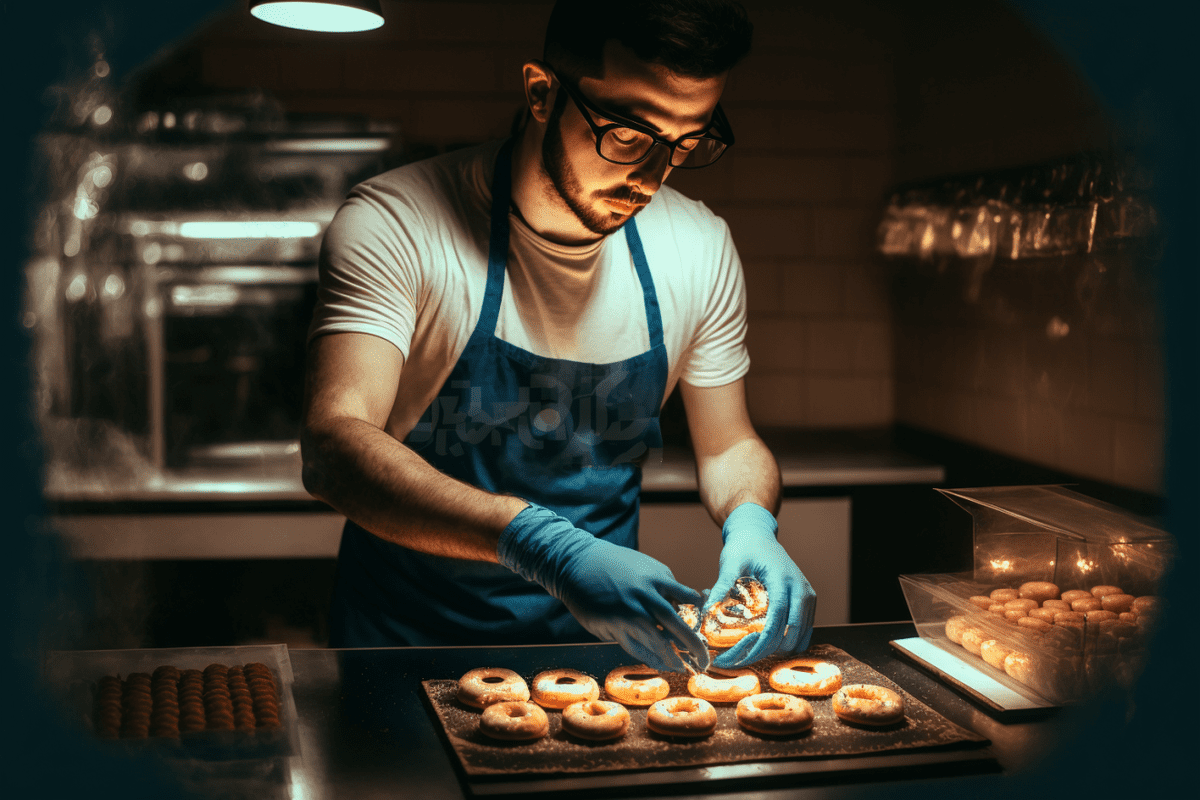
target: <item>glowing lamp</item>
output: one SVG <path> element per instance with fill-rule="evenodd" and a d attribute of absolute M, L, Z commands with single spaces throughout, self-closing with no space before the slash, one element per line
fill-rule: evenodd
<path fill-rule="evenodd" d="M 275 25 L 302 30 L 326 32 L 358 32 L 376 29 L 384 24 L 380 0 L 249 0 L 249 12 L 256 18 Z"/>

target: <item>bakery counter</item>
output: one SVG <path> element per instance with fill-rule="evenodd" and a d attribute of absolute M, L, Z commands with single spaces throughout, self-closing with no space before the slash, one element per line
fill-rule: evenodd
<path fill-rule="evenodd" d="M 588 796 L 749 796 L 764 798 L 860 796 L 873 787 L 883 796 L 919 781 L 937 780 L 939 795 L 993 796 L 984 784 L 1034 769 L 1077 734 L 1081 714 L 1061 710 L 1005 719 L 991 717 L 919 668 L 897 656 L 887 642 L 915 634 L 912 623 L 874 623 L 816 628 L 812 644 L 836 647 L 890 681 L 953 726 L 959 726 L 975 740 L 948 746 L 890 750 L 835 758 L 772 758 L 669 769 L 637 763 L 621 770 L 482 781 L 464 771 L 423 689 L 422 680 L 454 679 L 476 666 L 506 666 L 528 677 L 547 668 L 573 667 L 601 677 L 614 667 L 629 663 L 629 657 L 614 644 L 509 647 L 397 648 L 362 650 L 293 649 L 288 651 L 297 721 L 297 745 L 281 780 L 288 785 L 271 792 L 258 787 L 254 795 L 317 799 L 341 797 L 383 797 L 460 798 L 491 793 L 536 797 L 548 793 L 583 792 Z M 874 731 L 848 733 L 834 723 L 817 727 L 802 741 L 855 735 L 869 738 Z M 602 756 L 603 746 L 591 745 L 593 758 Z M 646 736 L 639 728 L 627 736 Z"/>

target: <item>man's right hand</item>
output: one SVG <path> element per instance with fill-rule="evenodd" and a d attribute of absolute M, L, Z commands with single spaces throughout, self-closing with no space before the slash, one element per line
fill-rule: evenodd
<path fill-rule="evenodd" d="M 626 652 L 655 670 L 682 671 L 685 665 L 671 645 L 690 652 L 701 669 L 709 665 L 708 645 L 675 613 L 677 603 L 703 604 L 701 593 L 677 582 L 665 564 L 635 550 L 609 543 L 573 526 L 568 520 L 543 507 L 532 504 L 517 515 L 501 535 L 496 553 L 501 563 L 527 579 L 535 581 L 563 603 L 583 627 L 602 640 L 617 641 Z"/>

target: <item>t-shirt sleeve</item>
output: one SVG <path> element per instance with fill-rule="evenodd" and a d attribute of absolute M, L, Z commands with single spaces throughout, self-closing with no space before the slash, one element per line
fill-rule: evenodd
<path fill-rule="evenodd" d="M 402 208 L 388 208 L 396 204 L 396 198 L 381 198 L 371 188 L 357 187 L 339 209 L 327 229 L 320 249 L 318 297 L 308 335 L 309 341 L 323 334 L 351 332 L 375 335 L 395 345 L 407 360 L 414 330 L 422 283 L 416 246 L 402 221 Z"/>
<path fill-rule="evenodd" d="M 697 298 L 702 310 L 691 344 L 684 356 L 684 367 L 680 377 L 688 383 L 698 387 L 723 386 L 742 377 L 748 372 L 750 361 L 745 342 L 747 324 L 746 317 L 746 294 L 742 266 L 727 224 L 715 215 L 712 219 L 719 227 L 719 233 L 713 237 L 709 268 L 697 272 L 709 278 L 696 284 Z"/>

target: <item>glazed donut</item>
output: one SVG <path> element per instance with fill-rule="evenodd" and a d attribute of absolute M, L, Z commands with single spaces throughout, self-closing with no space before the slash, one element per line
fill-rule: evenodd
<path fill-rule="evenodd" d="M 1021 598 L 1033 599 L 1036 603 L 1041 603 L 1058 597 L 1060 593 L 1059 587 L 1053 583 L 1046 581 L 1030 581 L 1021 585 L 1018 591 Z"/>
<path fill-rule="evenodd" d="M 1110 620 L 1115 620 L 1119 619 L 1117 612 L 1103 609 L 1096 609 L 1085 612 L 1086 619 L 1089 624 Z"/>
<path fill-rule="evenodd" d="M 989 597 L 981 595 L 968 597 L 969 602 L 983 610 L 988 610 L 990 606 L 996 603 Z"/>
<path fill-rule="evenodd" d="M 1091 592 L 1092 596 L 1096 598 L 1102 598 L 1103 596 L 1115 594 L 1124 594 L 1123 590 L 1119 587 L 1111 585 L 1100 585 L 1092 587 Z"/>
<path fill-rule="evenodd" d="M 1087 617 L 1083 612 L 1071 611 L 1063 611 L 1054 614 L 1054 623 L 1057 625 L 1073 625 L 1077 626 L 1082 624 Z"/>
<path fill-rule="evenodd" d="M 1014 609 L 1007 609 L 1004 613 L 1004 618 L 1010 622 L 1018 622 L 1019 620 L 1028 616 L 1027 610 L 1022 608 L 1018 608 Z"/>
<path fill-rule="evenodd" d="M 685 697 L 670 697 L 655 702 L 650 708 L 647 714 L 647 726 L 653 731 L 662 735 L 693 738 L 706 737 L 714 731 L 717 723 L 716 709 L 707 701 L 699 698 Z"/>
<path fill-rule="evenodd" d="M 1003 667 L 1006 674 L 1024 684 L 1030 684 L 1034 679 L 1033 662 L 1031 656 L 1025 652 L 1014 651 L 1005 658 Z"/>
<path fill-rule="evenodd" d="M 894 724 L 904 719 L 904 701 L 900 695 L 886 687 L 863 684 L 855 684 L 843 687 L 833 695 L 832 706 L 835 714 L 843 721 L 858 725 L 881 726 Z"/>
<path fill-rule="evenodd" d="M 479 723 L 479 731 L 490 738 L 513 741 L 528 741 L 538 739 L 547 735 L 549 728 L 548 718 L 544 710 L 536 704 L 526 701 L 503 701 L 488 705 L 480 716 Z"/>
<path fill-rule="evenodd" d="M 1069 604 L 1081 599 L 1088 598 L 1093 596 L 1090 591 L 1077 589 L 1075 590 L 1069 590 L 1062 593 L 1061 600 L 1066 602 Z"/>
<path fill-rule="evenodd" d="M 720 670 L 715 668 L 709 668 L 715 675 L 696 673 L 689 678 L 688 690 L 691 695 L 712 702 L 733 703 L 760 692 L 760 683 L 757 674 L 749 669 Z"/>
<path fill-rule="evenodd" d="M 1063 610 L 1049 607 L 1035 608 L 1030 610 L 1027 616 L 1033 618 L 1041 619 L 1049 623 L 1053 623 L 1055 614 Z"/>
<path fill-rule="evenodd" d="M 989 597 L 995 602 L 1004 603 L 1011 600 L 1019 599 L 1020 595 L 1018 590 L 1010 588 L 998 588 L 989 593 Z"/>
<path fill-rule="evenodd" d="M 485 708 L 495 703 L 518 701 L 528 701 L 530 697 L 529 689 L 523 678 L 514 671 L 503 668 L 477 668 L 467 672 L 459 679 L 458 699 L 465 704 L 477 708 Z"/>
<path fill-rule="evenodd" d="M 1100 597 L 1103 610 L 1112 611 L 1118 613 L 1129 611 L 1136 598 L 1130 594 L 1107 594 Z"/>
<path fill-rule="evenodd" d="M 995 668 L 1002 670 L 1004 661 L 1007 655 L 1013 651 L 996 640 L 992 639 L 982 643 L 980 654 L 984 661 Z"/>
<path fill-rule="evenodd" d="M 1080 598 L 1071 602 L 1072 610 L 1078 612 L 1085 612 L 1102 609 L 1102 602 L 1098 597 L 1092 597 Z"/>
<path fill-rule="evenodd" d="M 1161 609 L 1161 601 L 1159 597 L 1151 595 L 1152 596 L 1142 596 L 1135 598 L 1131 604 L 1130 611 L 1139 614 L 1148 611 L 1157 611 Z"/>
<path fill-rule="evenodd" d="M 1039 617 L 1026 616 L 1016 620 L 1017 625 L 1030 630 L 1040 632 L 1044 632 L 1048 630 L 1053 626 L 1052 622 Z"/>
<path fill-rule="evenodd" d="M 606 676 L 604 686 L 606 693 L 613 699 L 625 705 L 640 706 L 648 706 L 657 701 L 667 697 L 670 691 L 669 683 L 657 672 L 644 665 L 617 667 Z"/>
<path fill-rule="evenodd" d="M 947 637 L 952 643 L 961 644 L 962 640 L 962 636 L 968 626 L 968 617 L 961 615 L 957 615 L 948 619 L 945 624 L 945 632 Z"/>
<path fill-rule="evenodd" d="M 593 699 L 576 702 L 566 707 L 562 713 L 562 724 L 565 731 L 580 738 L 597 741 L 601 741 L 619 738 L 627 732 L 630 721 L 629 712 L 620 703 Z"/>
<path fill-rule="evenodd" d="M 827 696 L 837 691 L 842 684 L 841 670 L 835 664 L 816 658 L 796 658 L 784 662 L 773 668 L 769 676 L 769 685 L 777 691 L 795 695 L 810 696 Z"/>
<path fill-rule="evenodd" d="M 680 604 L 677 608 L 677 614 L 691 630 L 698 630 L 700 625 L 700 616 L 697 607 L 693 604 Z"/>
<path fill-rule="evenodd" d="M 769 605 L 766 589 L 757 579 L 744 576 L 737 580 L 726 598 L 709 610 L 700 624 L 699 631 L 711 647 L 730 648 L 749 633 L 762 631 L 765 623 L 765 615 Z"/>
<path fill-rule="evenodd" d="M 544 708 L 555 709 L 562 709 L 577 702 L 599 699 L 599 687 L 595 679 L 585 673 L 570 669 L 555 669 L 539 673 L 533 680 L 531 700 Z"/>
<path fill-rule="evenodd" d="M 1060 599 L 1049 599 L 1042 603 L 1042 609 L 1061 610 L 1067 611 L 1071 610 L 1069 601 Z"/>
<path fill-rule="evenodd" d="M 783 736 L 797 734 L 812 728 L 814 717 L 813 709 L 807 700 L 787 694 L 775 693 L 761 693 L 745 697 L 738 701 L 735 714 L 738 722 L 745 729 L 755 733 L 776 736 Z"/>

